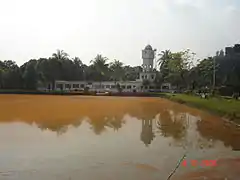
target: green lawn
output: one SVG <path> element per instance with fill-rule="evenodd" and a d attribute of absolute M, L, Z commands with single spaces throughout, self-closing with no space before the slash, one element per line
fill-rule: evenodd
<path fill-rule="evenodd" d="M 226 116 L 231 119 L 234 120 L 240 120 L 240 101 L 238 100 L 229 99 L 219 98 L 215 98 L 203 99 L 197 96 L 188 95 L 182 94 L 173 94 L 165 93 L 166 97 L 172 100 L 176 101 L 180 103 L 188 104 L 198 108 L 204 109 L 218 114 L 222 116 Z"/>

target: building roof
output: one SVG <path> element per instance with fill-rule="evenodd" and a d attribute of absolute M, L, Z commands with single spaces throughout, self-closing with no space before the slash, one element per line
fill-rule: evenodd
<path fill-rule="evenodd" d="M 145 48 L 145 50 L 152 50 L 152 46 L 151 45 L 147 45 Z"/>

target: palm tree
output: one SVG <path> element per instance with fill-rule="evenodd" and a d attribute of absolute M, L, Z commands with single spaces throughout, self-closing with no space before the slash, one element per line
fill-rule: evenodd
<path fill-rule="evenodd" d="M 59 50 L 58 48 L 57 52 L 52 54 L 52 57 L 58 60 L 64 60 L 68 59 L 69 55 L 65 52 L 63 50 Z"/>
<path fill-rule="evenodd" d="M 114 62 L 110 63 L 110 70 L 112 74 L 112 78 L 116 81 L 118 80 L 122 80 L 124 75 L 123 63 L 118 60 L 115 59 Z"/>
<path fill-rule="evenodd" d="M 161 51 L 161 53 L 157 55 L 161 57 L 157 60 L 158 62 L 159 67 L 160 65 L 160 72 L 162 75 L 163 80 L 165 80 L 165 79 L 168 75 L 169 71 L 168 73 L 168 64 L 172 57 L 172 54 L 170 50 L 164 50 L 166 51 Z"/>
<path fill-rule="evenodd" d="M 83 63 L 79 57 L 75 57 L 73 59 L 72 57 L 72 61 L 74 62 L 74 64 L 81 67 L 83 64 Z"/>
<path fill-rule="evenodd" d="M 104 75 L 105 77 L 108 72 L 108 67 L 107 60 L 109 60 L 105 57 L 102 57 L 104 56 L 98 54 L 93 61 L 92 59 L 91 61 L 92 65 L 96 71 L 97 71 L 100 76 L 100 82 L 102 79 L 103 81 Z"/>
<path fill-rule="evenodd" d="M 169 50 L 164 50 L 166 51 L 161 51 L 161 53 L 157 55 L 161 57 L 158 59 L 158 64 L 160 67 L 160 71 L 164 69 L 164 67 L 166 64 L 171 58 L 171 51 Z"/>

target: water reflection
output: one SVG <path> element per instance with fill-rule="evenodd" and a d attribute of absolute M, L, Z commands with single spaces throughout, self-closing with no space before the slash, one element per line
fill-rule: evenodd
<path fill-rule="evenodd" d="M 106 116 L 101 116 L 94 119 L 92 119 L 88 118 L 88 121 L 91 125 L 91 127 L 95 134 L 99 135 L 106 130 L 107 127 L 111 128 L 115 131 L 118 131 L 121 127 L 122 129 L 123 124 L 125 123 L 123 119 L 123 116 L 116 116 L 112 117 Z"/>
<path fill-rule="evenodd" d="M 240 145 L 240 132 L 238 128 L 230 124 L 226 124 L 222 119 L 199 111 L 158 98 L 107 98 L 63 97 L 49 96 L 45 98 L 37 96 L 28 97 L 23 102 L 24 96 L 17 96 L 15 101 L 4 102 L 0 101 L 0 140 L 1 144 L 0 151 L 1 171 L 6 172 L 13 170 L 19 174 L 16 178 L 11 175 L 9 179 L 46 179 L 77 179 L 81 178 L 86 179 L 133 179 L 146 180 L 165 179 L 174 167 L 184 152 L 188 151 L 188 157 L 193 159 L 202 158 L 211 159 L 233 154 L 233 150 L 239 149 Z M 30 169 L 35 169 L 34 174 L 29 173 Z M 180 172 L 186 171 L 180 168 Z M 0 172 L 0 179 L 3 177 Z"/>
<path fill-rule="evenodd" d="M 144 98 L 140 99 L 136 98 L 124 98 L 120 99 L 108 98 L 76 98 L 62 97 L 62 100 L 57 97 L 48 97 L 49 101 L 45 102 L 46 100 L 41 97 L 31 96 L 14 96 L 14 101 L 8 101 L 0 103 L 1 113 L 0 118 L 0 122 L 12 122 L 21 121 L 30 124 L 36 124 L 43 131 L 49 130 L 57 133 L 59 136 L 67 133 L 70 126 L 76 127 L 80 127 L 83 121 L 87 121 L 91 126 L 92 131 L 98 136 L 110 129 L 117 132 L 126 125 L 124 118 L 126 114 L 139 120 L 142 121 L 142 130 L 140 133 L 140 139 L 147 147 L 151 144 L 154 138 L 161 136 L 167 138 L 172 138 L 174 141 L 169 145 L 181 146 L 185 147 L 198 145 L 198 149 L 211 148 L 216 141 L 222 141 L 226 147 L 230 147 L 234 150 L 240 150 L 240 143 L 238 139 L 240 136 L 240 132 L 239 128 L 225 122 L 217 117 L 197 112 L 193 109 L 189 108 L 166 101 L 153 98 Z"/>
<path fill-rule="evenodd" d="M 218 121 L 220 120 L 215 117 L 212 117 L 211 121 L 207 119 L 200 121 L 197 124 L 197 130 L 201 135 L 203 137 L 209 140 L 213 140 L 214 141 L 218 140 L 223 142 L 225 146 L 230 147 L 234 150 L 239 151 L 240 149 L 240 143 L 239 139 L 240 135 L 240 127 L 238 126 L 236 126 L 228 122 L 224 121 Z"/>
<path fill-rule="evenodd" d="M 70 125 L 74 127 L 78 127 L 82 124 L 83 120 L 84 119 L 79 119 L 81 120 L 69 121 L 73 123 L 69 124 L 65 124 L 53 123 L 38 123 L 37 126 L 39 128 L 43 131 L 49 130 L 53 132 L 55 132 L 58 134 L 56 135 L 61 135 L 67 132 Z M 50 120 L 49 122 L 51 122 Z"/>
<path fill-rule="evenodd" d="M 50 123 L 45 123 L 53 121 L 44 121 L 44 123 L 38 123 L 37 125 L 42 131 L 49 130 L 57 133 L 57 135 L 62 135 L 68 131 L 69 127 L 73 126 L 77 128 L 81 126 L 82 122 L 85 121 L 89 123 L 92 130 L 96 135 L 100 135 L 104 132 L 107 132 L 109 128 L 117 132 L 126 125 L 124 118 L 127 115 L 132 118 L 135 118 L 141 121 L 141 127 L 140 140 L 148 147 L 153 141 L 155 137 L 161 136 L 167 138 L 171 138 L 174 140 L 169 145 L 179 146 L 189 150 L 190 148 L 197 149 L 206 149 L 213 148 L 215 142 L 219 141 L 223 142 L 225 146 L 230 147 L 234 150 L 239 150 L 240 144 L 236 137 L 240 137 L 239 129 L 232 125 L 223 121 L 219 120 L 218 121 L 215 126 L 211 125 L 216 121 L 203 120 L 199 117 L 194 116 L 188 113 L 184 113 L 179 111 L 164 109 L 165 110 L 160 110 L 158 114 L 152 114 L 150 117 L 148 114 L 147 118 L 153 118 L 151 119 L 140 119 L 139 117 L 129 116 L 131 113 L 110 117 L 112 116 L 106 116 L 106 113 L 98 115 L 99 116 L 94 115 L 83 118 L 76 120 L 69 120 L 69 124 L 57 123 L 56 122 Z"/>
<path fill-rule="evenodd" d="M 113 128 L 114 131 L 117 131 L 122 128 L 122 127 L 125 123 L 124 119 L 122 118 L 116 117 L 114 117 L 110 119 L 109 120 L 107 124 L 108 127 Z"/>
<path fill-rule="evenodd" d="M 167 137 L 172 137 L 176 140 L 180 140 L 184 137 L 185 137 L 188 124 L 187 114 L 185 113 L 180 113 L 178 114 L 172 110 L 163 110 L 165 111 L 161 112 L 156 123 L 157 123 L 157 126 L 160 131 L 162 136 Z"/>
<path fill-rule="evenodd" d="M 70 125 L 71 126 L 76 127 L 76 128 L 81 126 L 82 123 L 85 119 L 90 125 L 91 123 L 91 128 L 96 135 L 99 135 L 106 130 L 107 127 L 111 128 L 115 131 L 117 131 L 122 127 L 125 122 L 124 123 L 123 117 L 109 117 L 101 116 L 96 119 L 91 119 L 88 117 L 82 118 L 78 120 L 70 120 L 68 121 L 72 123 L 67 124 L 51 123 L 44 123 L 42 124 L 38 123 L 37 125 L 42 131 L 49 130 L 55 132 L 59 135 L 66 133 Z M 51 120 L 47 122 L 52 122 Z"/>
<path fill-rule="evenodd" d="M 142 128 L 141 137 L 141 141 L 143 141 L 146 146 L 149 146 L 153 140 L 155 136 L 153 132 L 153 120 L 142 120 Z"/>

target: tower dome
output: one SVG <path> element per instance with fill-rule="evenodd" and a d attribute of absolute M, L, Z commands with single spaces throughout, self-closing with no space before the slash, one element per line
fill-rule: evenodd
<path fill-rule="evenodd" d="M 145 48 L 145 50 L 152 50 L 152 46 L 151 45 L 147 45 Z"/>

